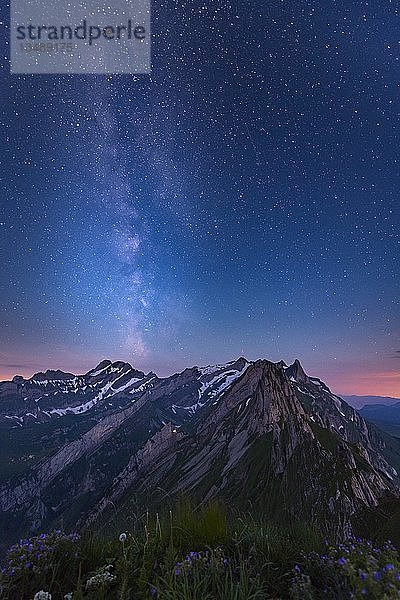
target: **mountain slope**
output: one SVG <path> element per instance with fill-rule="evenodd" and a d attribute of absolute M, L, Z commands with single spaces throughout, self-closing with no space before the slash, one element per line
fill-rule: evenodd
<path fill-rule="evenodd" d="M 11 536 L 21 536 L 27 531 L 53 527 L 62 522 L 66 527 L 107 521 L 116 510 L 130 511 L 133 505 L 164 506 L 166 501 L 184 493 L 204 502 L 213 497 L 222 497 L 233 507 L 252 507 L 277 518 L 295 517 L 312 523 L 340 538 L 350 531 L 352 517 L 365 508 L 373 508 L 385 498 L 396 498 L 399 490 L 400 442 L 381 432 L 365 420 L 317 378 L 308 377 L 297 360 L 289 368 L 282 362 L 275 364 L 265 360 L 253 362 L 240 358 L 227 364 L 204 367 L 192 367 L 165 379 L 136 371 L 129 364 L 105 361 L 84 376 L 48 372 L 23 381 L 12 382 L 14 397 L 2 388 L 5 411 L 11 403 L 19 421 L 7 426 L 11 444 L 16 435 L 36 433 L 39 440 L 43 426 L 52 428 L 50 437 L 71 422 L 76 424 L 31 466 L 3 483 L 0 489 L 0 526 Z M 36 401 L 47 421 L 25 419 L 26 402 Z M 82 405 L 84 399 L 89 407 L 83 411 L 64 412 Z M 71 405 L 71 393 L 77 399 Z"/>
<path fill-rule="evenodd" d="M 83 414 L 97 407 L 106 405 L 115 406 L 115 396 L 119 397 L 121 392 L 134 393 L 142 386 L 145 381 L 155 377 L 153 373 L 146 375 L 140 371 L 133 369 L 129 363 L 104 361 L 84 375 L 78 376 L 60 371 L 49 371 L 37 373 L 27 380 L 19 376 L 14 377 L 11 382 L 0 382 L 0 423 L 11 426 L 16 425 L 22 426 L 27 423 L 36 421 L 41 422 L 69 414 Z"/>
<path fill-rule="evenodd" d="M 79 438 L 101 421 L 116 411 L 124 409 L 143 393 L 147 386 L 158 379 L 153 373 L 146 374 L 132 368 L 128 363 L 105 361 L 84 375 L 77 376 L 59 371 L 48 371 L 36 374 L 27 380 L 17 376 L 10 382 L 0 382 L 0 481 L 19 478 L 30 471 L 47 457 L 52 455 L 65 445 Z"/>
<path fill-rule="evenodd" d="M 182 433 L 172 426 L 167 426 L 130 460 L 90 516 L 89 522 L 104 520 L 110 506 L 121 503 L 124 511 L 132 500 L 146 497 L 146 502 L 161 506 L 167 499 L 183 493 L 188 494 L 202 502 L 214 497 L 224 498 L 231 506 L 252 507 L 282 518 L 293 516 L 315 524 L 340 538 L 351 530 L 351 517 L 364 507 L 375 507 L 383 496 L 397 496 L 398 473 L 372 445 L 373 432 L 369 432 L 367 424 L 345 403 L 336 399 L 322 383 L 307 377 L 297 362 L 289 368 L 263 360 L 255 362 L 224 393 L 217 404 L 206 407 L 196 416 L 197 426 L 191 433 Z M 312 411 L 306 409 L 299 399 L 298 392 L 310 394 L 308 387 L 313 390 L 315 403 Z M 321 393 L 316 392 L 315 387 L 321 387 Z"/>
<path fill-rule="evenodd" d="M 166 379 L 159 379 L 154 374 L 144 375 L 132 386 L 131 369 L 118 364 L 118 376 L 105 381 L 104 372 L 114 374 L 116 367 L 102 364 L 82 378 L 88 379 L 102 375 L 101 385 L 95 386 L 112 395 L 114 404 L 107 402 L 104 410 L 99 409 L 105 395 L 90 409 L 81 414 L 55 416 L 45 427 L 52 426 L 57 431 L 62 427 L 66 419 L 72 419 L 80 425 L 75 429 L 76 437 L 72 436 L 59 446 L 54 444 L 47 454 L 30 467 L 7 479 L 0 488 L 0 523 L 9 529 L 12 521 L 15 532 L 23 532 L 30 528 L 51 527 L 62 518 L 65 525 L 73 525 L 100 497 L 129 460 L 168 420 L 172 420 L 179 426 L 194 415 L 205 404 L 217 401 L 220 393 L 245 371 L 249 364 L 244 358 L 227 364 L 201 368 L 193 367 Z M 10 433 L 11 450 L 16 436 L 26 435 L 36 431 L 36 436 L 40 436 L 43 424 L 38 421 L 32 424 L 23 420 L 20 424 L 14 425 Z"/>
<path fill-rule="evenodd" d="M 296 394 L 313 423 L 326 430 L 338 435 L 347 443 L 354 446 L 364 459 L 383 472 L 391 479 L 398 479 L 398 472 L 400 472 L 400 445 L 398 440 L 391 438 L 380 431 L 372 423 L 367 423 L 362 416 L 342 399 L 331 392 L 329 388 L 318 378 L 306 376 L 299 362 L 295 361 L 293 365 L 286 369 L 286 374 L 292 381 Z"/>

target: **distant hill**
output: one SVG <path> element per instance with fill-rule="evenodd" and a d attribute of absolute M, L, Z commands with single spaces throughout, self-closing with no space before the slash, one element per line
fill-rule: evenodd
<path fill-rule="evenodd" d="M 392 435 L 400 438 L 400 400 L 395 404 L 388 405 L 378 404 L 366 405 L 358 411 L 367 421 L 368 421 L 373 423 L 382 430 Z"/>
<path fill-rule="evenodd" d="M 395 404 L 400 402 L 400 398 L 376 396 L 363 396 L 351 395 L 349 396 L 343 395 L 342 398 L 346 400 L 346 402 L 352 406 L 353 408 L 360 409 L 364 406 L 369 405 L 376 405 L 376 404 L 388 406 Z"/>

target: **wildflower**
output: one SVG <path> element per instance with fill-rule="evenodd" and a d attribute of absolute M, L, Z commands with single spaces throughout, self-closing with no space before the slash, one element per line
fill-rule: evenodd
<path fill-rule="evenodd" d="M 125 542 L 127 538 L 127 534 L 125 533 L 121 533 L 119 537 L 119 541 L 122 543 L 124 543 Z"/>
<path fill-rule="evenodd" d="M 157 592 L 157 588 L 153 586 L 151 586 L 150 591 L 150 593 L 152 597 L 156 596 Z"/>
<path fill-rule="evenodd" d="M 86 590 L 91 590 L 95 589 L 100 588 L 114 582 L 116 580 L 116 576 L 110 573 L 106 566 L 104 567 L 97 572 L 97 573 L 87 580 L 86 585 Z"/>
<path fill-rule="evenodd" d="M 359 576 L 362 581 L 365 581 L 367 577 L 367 576 L 365 572 L 360 572 Z"/>
<path fill-rule="evenodd" d="M 298 564 L 296 564 L 294 568 L 294 569 L 297 573 L 301 573 L 301 570 Z"/>
<path fill-rule="evenodd" d="M 377 571 L 376 570 L 373 574 L 374 579 L 377 581 L 379 581 L 381 578 L 381 573 Z"/>
<path fill-rule="evenodd" d="M 347 559 L 343 557 L 342 557 L 338 559 L 337 562 L 338 565 L 341 566 L 345 565 L 347 563 Z"/>
<path fill-rule="evenodd" d="M 181 574 L 181 570 L 180 568 L 176 568 L 175 571 L 175 575 L 179 576 Z"/>
<path fill-rule="evenodd" d="M 394 565 L 390 563 L 386 565 L 385 568 L 386 571 L 389 571 L 394 569 Z"/>
<path fill-rule="evenodd" d="M 48 592 L 42 590 L 38 592 L 35 595 L 33 600 L 51 600 L 51 594 Z"/>

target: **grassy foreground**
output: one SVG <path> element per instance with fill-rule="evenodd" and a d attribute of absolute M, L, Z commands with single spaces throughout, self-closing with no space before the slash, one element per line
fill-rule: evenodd
<path fill-rule="evenodd" d="M 142 600 L 149 599 L 168 600 L 345 599 L 367 598 L 385 600 L 400 598 L 400 557 L 397 549 L 389 542 L 377 544 L 358 538 L 349 539 L 343 544 L 335 546 L 321 539 L 316 532 L 300 524 L 293 524 L 285 529 L 247 515 L 241 518 L 231 519 L 219 504 L 211 504 L 201 511 L 193 511 L 188 503 L 183 503 L 165 517 L 144 515 L 141 525 L 135 532 L 122 532 L 113 539 L 99 539 L 91 532 L 80 534 L 56 531 L 23 540 L 11 548 L 3 562 L 0 581 L 0 598 L 6 600 Z"/>

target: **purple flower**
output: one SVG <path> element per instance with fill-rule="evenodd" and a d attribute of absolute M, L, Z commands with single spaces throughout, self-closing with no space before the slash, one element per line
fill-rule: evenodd
<path fill-rule="evenodd" d="M 368 595 L 368 592 L 366 588 L 364 588 L 361 590 L 361 594 L 364 595 Z"/>
<path fill-rule="evenodd" d="M 367 578 L 367 576 L 365 572 L 360 572 L 359 576 L 362 581 L 365 581 Z"/>
<path fill-rule="evenodd" d="M 176 568 L 175 571 L 175 575 L 179 576 L 181 574 L 181 570 L 180 568 Z"/>
<path fill-rule="evenodd" d="M 150 591 L 151 596 L 153 596 L 154 597 L 157 593 L 157 588 L 153 586 L 151 586 Z"/>
<path fill-rule="evenodd" d="M 373 574 L 374 579 L 377 581 L 379 581 L 381 578 L 381 573 L 377 571 L 376 570 Z"/>
<path fill-rule="evenodd" d="M 301 569 L 297 563 L 294 568 L 294 569 L 297 573 L 301 573 Z"/>
<path fill-rule="evenodd" d="M 394 565 L 389 563 L 389 565 L 388 563 L 385 567 L 385 568 L 388 572 L 389 571 L 394 569 Z"/>
<path fill-rule="evenodd" d="M 345 565 L 347 563 L 347 559 L 343 557 L 342 557 L 338 559 L 337 562 L 338 565 L 341 566 Z"/>

